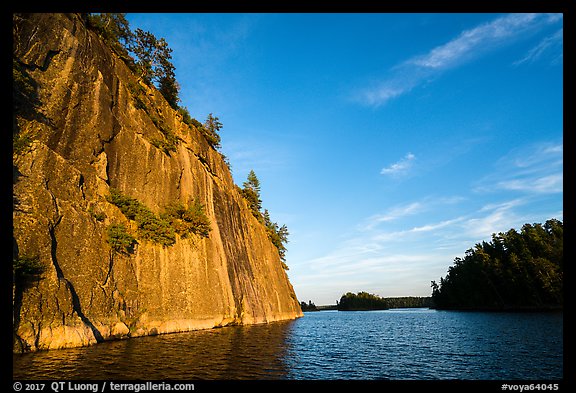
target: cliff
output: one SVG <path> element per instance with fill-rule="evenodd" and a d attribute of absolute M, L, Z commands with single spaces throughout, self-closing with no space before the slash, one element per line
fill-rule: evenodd
<path fill-rule="evenodd" d="M 14 50 L 13 261 L 35 261 L 37 270 L 17 277 L 13 286 L 14 352 L 89 345 L 109 339 L 202 329 L 235 324 L 250 324 L 297 318 L 302 312 L 279 256 L 264 227 L 253 215 L 240 193 L 222 156 L 208 144 L 198 129 L 183 122 L 182 116 L 172 109 L 157 90 L 140 83 L 128 67 L 77 15 L 59 14 L 14 15 Z M 136 200 L 158 216 L 172 203 L 194 200 L 201 203 L 210 223 L 209 237 L 193 234 L 186 237 L 175 234 L 175 244 L 163 245 L 138 235 L 138 225 L 110 201 L 111 189 Z M 138 240 L 129 252 L 117 252 L 110 245 L 110 227 L 121 225 Z M 173 148 L 164 148 L 170 139 Z"/>

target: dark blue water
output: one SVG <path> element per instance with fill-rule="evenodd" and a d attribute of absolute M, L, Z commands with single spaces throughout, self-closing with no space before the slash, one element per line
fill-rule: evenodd
<path fill-rule="evenodd" d="M 563 313 L 497 313 L 440 311 L 424 309 L 395 310 L 359 312 L 310 312 L 298 320 L 251 326 L 242 326 L 107 342 L 92 347 L 14 355 L 13 378 L 18 379 L 138 379 L 143 380 L 178 379 L 182 380 L 205 379 L 364 379 L 421 380 L 444 379 L 485 380 L 554 380 L 563 378 Z"/>

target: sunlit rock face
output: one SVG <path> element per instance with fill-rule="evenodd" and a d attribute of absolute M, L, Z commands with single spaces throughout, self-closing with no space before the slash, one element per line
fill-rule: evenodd
<path fill-rule="evenodd" d="M 142 84 L 122 60 L 75 14 L 14 15 L 14 132 L 19 138 L 13 161 L 13 237 L 14 259 L 35 258 L 43 271 L 25 280 L 14 279 L 14 352 L 90 345 L 104 340 L 209 328 L 234 324 L 252 324 L 297 318 L 303 314 L 276 249 L 240 194 L 222 155 L 211 147 L 197 129 L 184 123 L 181 116 L 169 106 L 159 92 Z M 137 224 L 106 199 L 112 188 L 138 200 L 158 216 L 172 202 L 200 201 L 210 221 L 209 237 L 192 234 L 184 238 L 176 234 L 174 245 L 164 246 L 138 236 Z M 120 223 L 138 240 L 129 252 L 112 251 L 107 230 Z M 174 149 L 167 152 L 157 143 L 166 138 L 166 129 L 179 139 Z"/>

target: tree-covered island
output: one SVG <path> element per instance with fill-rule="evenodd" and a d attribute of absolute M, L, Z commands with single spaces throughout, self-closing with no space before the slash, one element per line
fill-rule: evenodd
<path fill-rule="evenodd" d="M 513 229 L 503 233 L 493 234 L 491 242 L 482 242 L 467 250 L 464 258 L 455 258 L 454 264 L 449 267 L 447 276 L 440 279 L 440 283 L 432 282 L 432 299 L 438 309 L 522 310 L 548 310 L 563 309 L 563 222 L 551 218 L 544 224 L 524 224 L 519 232 Z"/>
<path fill-rule="evenodd" d="M 310 299 L 308 303 L 307 303 L 303 301 L 300 302 L 300 304 L 302 311 L 306 312 L 309 311 L 319 311 L 319 310 L 315 304 L 314 304 Z"/>
<path fill-rule="evenodd" d="M 428 308 L 432 306 L 432 302 L 431 297 L 415 297 L 411 296 L 407 297 L 383 297 L 365 292 L 359 292 L 356 294 L 349 292 L 344 294 L 337 303 L 337 310 L 342 311 L 379 310 L 383 310 L 395 308 Z"/>

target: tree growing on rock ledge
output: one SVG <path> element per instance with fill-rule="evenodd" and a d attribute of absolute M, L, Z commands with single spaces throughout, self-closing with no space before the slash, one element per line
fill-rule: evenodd
<path fill-rule="evenodd" d="M 149 85 L 155 85 L 173 109 L 178 110 L 179 94 L 180 88 L 175 76 L 175 68 L 171 61 L 172 55 L 172 50 L 164 38 L 158 38 L 150 32 L 137 28 L 134 32 L 130 28 L 124 13 L 93 13 L 84 15 L 87 26 L 101 36 L 114 52 L 120 56 L 132 70 L 138 74 L 138 81 L 142 81 Z"/>
<path fill-rule="evenodd" d="M 254 216 L 265 226 L 268 236 L 278 251 L 281 260 L 282 266 L 285 270 L 290 270 L 285 262 L 286 260 L 285 254 L 287 250 L 285 245 L 288 241 L 288 237 L 289 233 L 286 225 L 279 226 L 276 222 L 273 222 L 267 209 L 262 212 L 262 201 L 260 198 L 260 182 L 253 170 L 250 170 L 247 179 L 243 184 L 243 188 L 240 190 L 241 194 L 246 200 Z"/>
<path fill-rule="evenodd" d="M 254 171 L 250 170 L 246 180 L 243 184 L 242 194 L 247 201 L 254 215 L 259 219 L 261 215 L 260 211 L 262 207 L 262 202 L 260 198 L 260 183 Z"/>
<path fill-rule="evenodd" d="M 213 116 L 211 112 L 207 117 L 206 121 L 202 126 L 200 131 L 201 131 L 206 139 L 210 145 L 216 149 L 219 149 L 221 146 L 221 138 L 219 132 L 223 126 L 218 117 Z"/>
<path fill-rule="evenodd" d="M 222 124 L 217 117 L 210 113 L 203 125 L 191 117 L 186 107 L 180 105 L 179 91 L 180 87 L 175 75 L 175 67 L 171 61 L 172 57 L 172 50 L 164 38 L 158 38 L 150 32 L 138 28 L 132 32 L 124 13 L 92 13 L 90 14 L 82 14 L 87 26 L 101 36 L 110 47 L 127 65 L 136 75 L 138 82 L 142 82 L 150 86 L 155 86 L 173 109 L 181 113 L 186 124 L 195 126 L 202 134 L 210 145 L 215 149 L 219 149 L 221 145 L 221 139 L 219 134 Z M 139 106 L 144 104 L 140 101 Z"/>
<path fill-rule="evenodd" d="M 135 30 L 129 50 L 134 54 L 137 60 L 136 65 L 139 75 L 137 80 L 142 80 L 149 85 L 153 83 L 157 86 L 169 104 L 176 110 L 178 109 L 178 95 L 179 87 L 176 81 L 175 74 L 175 66 L 170 62 L 172 50 L 168 45 L 164 38 L 158 39 L 151 33 L 138 28 Z"/>

